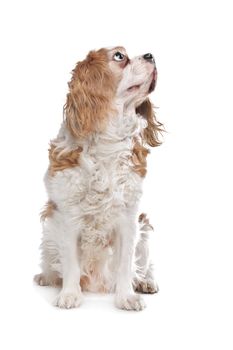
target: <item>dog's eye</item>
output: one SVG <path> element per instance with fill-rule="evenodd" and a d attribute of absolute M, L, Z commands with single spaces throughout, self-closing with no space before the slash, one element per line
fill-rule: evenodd
<path fill-rule="evenodd" d="M 113 57 L 114 60 L 120 62 L 118 61 L 123 61 L 125 59 L 125 55 L 118 51 L 118 52 L 115 53 Z"/>

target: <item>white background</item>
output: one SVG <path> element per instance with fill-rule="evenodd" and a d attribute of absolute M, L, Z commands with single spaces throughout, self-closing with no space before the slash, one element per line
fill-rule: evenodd
<path fill-rule="evenodd" d="M 121 348 L 171 350 L 214 349 L 229 350 L 233 348 L 232 331 L 233 320 L 232 245 L 232 191 L 232 129 L 233 123 L 232 92 L 233 70 L 231 1 L 148 1 L 70 1 L 13 1 L 1 1 L 0 10 L 1 59 L 0 70 L 0 95 L 1 189 L 0 288 L 1 349 L 117 349 Z M 152 51 L 156 59 L 159 74 L 158 85 L 151 98 L 157 107 L 157 118 L 165 124 L 167 132 L 162 146 L 153 150 L 149 160 L 149 172 L 145 183 L 142 209 L 148 212 L 155 227 L 153 251 L 160 291 L 158 295 L 145 297 L 148 307 L 141 313 L 117 311 L 112 304 L 112 296 L 87 295 L 81 308 L 74 310 L 61 310 L 51 307 L 50 303 L 57 292 L 52 289 L 35 287 L 32 283 L 33 274 L 38 272 L 41 231 L 38 214 L 46 199 L 42 178 L 48 164 L 47 151 L 49 139 L 55 137 L 62 119 L 62 109 L 65 99 L 70 72 L 77 60 L 82 60 L 89 50 L 112 45 L 124 45 L 130 57 Z"/>

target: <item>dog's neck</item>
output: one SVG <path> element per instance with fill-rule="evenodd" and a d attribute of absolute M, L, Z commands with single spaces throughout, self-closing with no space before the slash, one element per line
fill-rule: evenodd
<path fill-rule="evenodd" d="M 93 157 L 98 160 L 105 163 L 114 162 L 118 159 L 125 160 L 127 161 L 132 155 L 132 150 L 134 146 L 135 140 L 139 138 L 142 131 L 148 124 L 142 116 L 138 115 L 134 112 L 134 113 L 128 115 L 124 114 L 116 115 L 113 117 L 109 118 L 108 122 L 104 131 L 100 133 L 94 133 L 87 138 L 82 144 L 83 151 L 82 154 L 85 157 L 84 155 Z"/>
<path fill-rule="evenodd" d="M 73 137 L 67 129 L 65 122 L 61 125 L 56 144 L 61 148 L 70 149 L 76 149 L 77 147 L 81 147 L 85 153 L 92 152 L 108 157 L 108 156 L 121 151 L 129 151 L 132 149 L 133 141 L 139 137 L 144 129 L 147 125 L 145 118 L 135 112 L 135 108 L 131 109 L 123 110 L 123 108 L 119 108 L 116 115 L 109 117 L 104 131 L 90 134 L 84 139 L 78 139 Z"/>

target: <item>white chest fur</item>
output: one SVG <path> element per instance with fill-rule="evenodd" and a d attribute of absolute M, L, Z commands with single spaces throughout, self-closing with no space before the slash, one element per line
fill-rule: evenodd
<path fill-rule="evenodd" d="M 133 139 L 139 136 L 142 129 L 146 127 L 146 121 L 140 116 L 135 114 L 129 116 L 125 115 L 112 118 L 107 125 L 105 132 L 92 135 L 80 144 L 83 149 L 80 158 L 80 165 L 74 168 L 66 169 L 58 173 L 52 178 L 46 175 L 45 180 L 50 198 L 60 207 L 67 208 L 77 206 L 79 214 L 84 215 L 106 213 L 104 214 L 114 215 L 116 210 L 118 211 L 121 206 L 123 208 L 132 206 L 140 200 L 141 192 L 141 178 L 132 169 L 131 159 L 133 146 Z M 66 129 L 62 126 L 59 137 L 63 146 L 69 148 L 70 138 Z"/>

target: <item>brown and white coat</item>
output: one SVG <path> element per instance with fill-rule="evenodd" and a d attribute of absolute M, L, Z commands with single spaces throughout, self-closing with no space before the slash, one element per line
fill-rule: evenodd
<path fill-rule="evenodd" d="M 90 52 L 85 60 L 77 64 L 73 72 L 66 104 L 64 108 L 64 120 L 56 139 L 51 142 L 49 152 L 49 166 L 45 176 L 45 183 L 49 199 L 42 214 L 43 226 L 42 255 L 42 274 L 36 275 L 35 280 L 42 285 L 62 283 L 62 289 L 55 302 L 56 306 L 68 308 L 78 306 L 82 299 L 82 290 L 101 291 L 116 291 L 116 304 L 119 308 L 141 310 L 145 305 L 140 295 L 135 293 L 134 289 L 143 292 L 157 292 L 157 286 L 153 279 L 152 266 L 148 251 L 148 238 L 152 227 L 143 213 L 137 221 L 138 204 L 142 193 L 142 181 L 146 174 L 146 158 L 149 152 L 148 146 L 159 146 L 158 134 L 161 130 L 162 126 L 156 119 L 148 94 L 154 89 L 157 75 L 153 57 L 148 55 L 139 56 L 130 60 L 122 46 Z"/>

